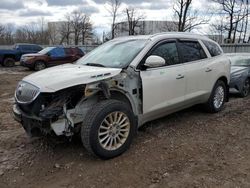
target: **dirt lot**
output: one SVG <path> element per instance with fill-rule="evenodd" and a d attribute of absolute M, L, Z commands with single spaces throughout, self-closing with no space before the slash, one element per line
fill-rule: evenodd
<path fill-rule="evenodd" d="M 62 140 L 56 140 L 52 142 L 47 139 L 29 139 L 22 128 L 13 119 L 11 115 L 11 109 L 13 101 L 13 95 L 17 82 L 23 77 L 31 72 L 20 67 L 10 68 L 0 67 L 0 187 L 21 187 L 52 188 L 63 187 L 67 188 L 88 187 L 209 187 L 250 187 L 250 98 L 243 99 L 233 96 L 223 112 L 216 114 L 209 114 L 202 112 L 198 106 L 149 123 L 139 130 L 138 134 L 129 151 L 117 158 L 106 161 L 100 160 L 89 156 L 82 146 L 79 140 L 68 141 Z"/>

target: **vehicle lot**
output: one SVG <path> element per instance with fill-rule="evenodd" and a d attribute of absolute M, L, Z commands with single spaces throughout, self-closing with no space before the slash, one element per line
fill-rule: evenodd
<path fill-rule="evenodd" d="M 18 81 L 32 72 L 18 66 L 11 68 L 0 68 L 0 187 L 106 187 L 219 187 L 250 187 L 250 115 L 250 97 L 242 99 L 233 95 L 225 110 L 217 114 L 210 114 L 202 112 L 198 106 L 149 123 L 141 128 L 130 149 L 121 156 L 111 160 L 105 161 L 89 156 L 82 146 L 80 141 L 76 139 L 70 142 L 62 140 L 36 139 L 29 139 L 22 128 L 11 118 L 11 111 L 13 100 L 13 94 Z"/>

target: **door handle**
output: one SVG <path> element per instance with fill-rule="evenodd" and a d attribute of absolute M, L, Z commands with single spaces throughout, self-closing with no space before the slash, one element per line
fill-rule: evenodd
<path fill-rule="evenodd" d="M 175 78 L 178 79 L 183 79 L 184 77 L 184 75 L 180 74 Z"/>
<path fill-rule="evenodd" d="M 213 70 L 211 68 L 207 68 L 205 72 L 211 72 Z"/>

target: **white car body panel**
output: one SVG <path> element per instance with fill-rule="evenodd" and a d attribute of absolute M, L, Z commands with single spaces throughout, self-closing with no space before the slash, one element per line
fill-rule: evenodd
<path fill-rule="evenodd" d="M 230 72 L 231 66 L 227 57 L 224 54 L 216 57 L 213 57 L 206 59 L 206 71 L 204 77 L 203 75 L 204 81 L 204 86 L 206 86 L 205 90 L 209 93 L 211 92 L 215 83 L 219 78 L 223 76 L 227 78 L 228 83 L 229 85 L 230 79 Z"/>
<path fill-rule="evenodd" d="M 82 84 L 86 84 L 110 78 L 117 75 L 121 72 L 122 69 L 116 68 L 112 68 L 98 67 L 88 66 L 73 64 L 64 64 L 66 65 L 62 65 L 46 69 L 42 71 L 37 72 L 26 77 L 22 80 L 28 82 L 38 87 L 39 87 L 41 92 L 53 92 L 66 88 L 73 86 Z"/>
<path fill-rule="evenodd" d="M 184 74 L 184 70 L 183 66 L 167 66 L 169 67 L 154 68 L 146 70 L 141 72 L 142 85 L 143 91 L 143 113 L 150 113 L 160 109 L 162 109 L 175 105 L 184 101 L 185 91 L 185 80 L 183 79 L 176 80 L 179 74 Z"/>

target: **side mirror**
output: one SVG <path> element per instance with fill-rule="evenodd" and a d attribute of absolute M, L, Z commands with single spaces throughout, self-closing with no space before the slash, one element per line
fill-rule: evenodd
<path fill-rule="evenodd" d="M 151 68 L 159 67 L 164 66 L 166 62 L 165 63 L 165 59 L 162 58 L 162 57 L 154 55 L 152 55 L 148 57 L 145 62 L 144 66 Z"/>

